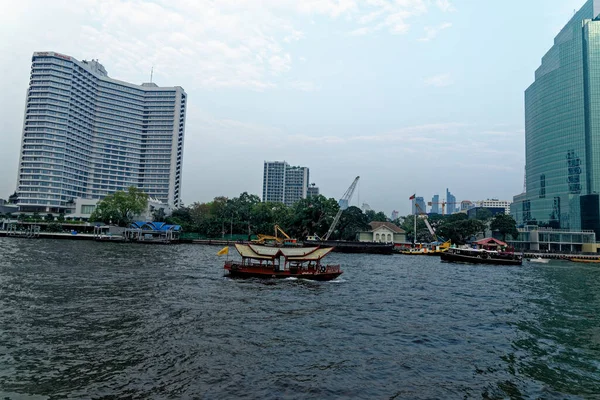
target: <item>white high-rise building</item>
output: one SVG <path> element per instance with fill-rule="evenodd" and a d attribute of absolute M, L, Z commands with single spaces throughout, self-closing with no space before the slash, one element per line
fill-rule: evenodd
<path fill-rule="evenodd" d="M 309 183 L 309 169 L 305 167 L 290 166 L 286 161 L 264 161 L 263 189 L 263 202 L 279 202 L 291 206 L 299 200 L 307 198 Z"/>
<path fill-rule="evenodd" d="M 494 199 L 489 199 L 485 200 L 477 201 L 476 204 L 477 207 L 492 208 L 504 208 L 505 212 L 505 214 L 510 214 L 510 207 L 512 203 L 513 202 Z"/>
<path fill-rule="evenodd" d="M 155 83 L 133 84 L 109 78 L 106 69 L 96 60 L 82 61 L 54 52 L 37 52 L 33 54 L 30 84 L 27 94 L 17 185 L 18 203 L 23 212 L 63 212 L 75 198 L 100 199 L 109 194 L 135 186 L 153 198 L 175 207 L 181 205 L 181 181 L 187 95 L 181 87 L 158 87 Z"/>

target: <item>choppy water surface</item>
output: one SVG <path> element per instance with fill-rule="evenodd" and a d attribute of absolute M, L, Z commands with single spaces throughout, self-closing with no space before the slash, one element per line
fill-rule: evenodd
<path fill-rule="evenodd" d="M 507 398 L 600 398 L 600 268 L 564 263 L 517 267 L 496 267 L 443 264 L 436 258 L 402 256 L 332 255 L 329 261 L 342 263 L 345 273 L 335 282 L 232 280 L 223 277 L 222 259 L 215 255 L 218 248 L 189 245 L 163 246 L 0 238 L 0 397 L 47 399 L 78 398 L 320 398 L 418 399 Z"/>

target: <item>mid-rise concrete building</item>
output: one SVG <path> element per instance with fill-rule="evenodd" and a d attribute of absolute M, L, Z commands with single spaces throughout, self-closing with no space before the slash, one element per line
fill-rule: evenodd
<path fill-rule="evenodd" d="M 264 202 L 279 202 L 291 206 L 299 200 L 307 198 L 309 185 L 309 171 L 308 167 L 290 166 L 286 161 L 264 161 L 263 188 L 263 196 L 262 198 Z"/>
<path fill-rule="evenodd" d="M 313 182 L 308 188 L 307 193 L 307 197 L 314 197 L 319 195 L 320 194 L 319 189 Z"/>
<path fill-rule="evenodd" d="M 175 207 L 181 204 L 181 182 L 187 96 L 182 87 L 159 87 L 153 83 L 138 85 L 109 78 L 106 70 L 97 60 L 79 61 L 72 57 L 54 52 L 35 52 L 32 58 L 31 77 L 27 94 L 17 183 L 18 203 L 22 212 L 39 212 L 64 213 L 76 198 L 93 200 L 132 186 L 138 188 L 159 201 Z"/>
<path fill-rule="evenodd" d="M 475 202 L 475 207 L 486 208 L 492 208 L 496 209 L 500 208 L 504 209 L 504 213 L 506 214 L 510 214 L 510 211 L 512 202 L 495 199 L 486 199 L 488 200 L 483 200 Z M 467 210 L 473 207 L 468 207 Z"/>

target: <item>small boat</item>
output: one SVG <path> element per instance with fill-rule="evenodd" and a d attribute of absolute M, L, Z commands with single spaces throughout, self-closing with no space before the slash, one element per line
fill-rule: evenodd
<path fill-rule="evenodd" d="M 228 273 L 230 277 L 254 278 L 296 278 L 321 281 L 327 281 L 335 279 L 343 273 L 339 265 L 324 265 L 321 260 L 331 252 L 334 248 L 306 247 L 293 247 L 289 248 L 277 247 L 269 247 L 251 244 L 235 244 L 236 249 L 242 258 L 242 261 L 226 261 L 224 268 Z"/>
<path fill-rule="evenodd" d="M 541 257 L 536 257 L 538 258 L 532 258 L 528 259 L 529 262 L 534 263 L 546 264 L 549 263 L 550 260 L 549 259 L 545 259 Z"/>
<path fill-rule="evenodd" d="M 440 254 L 441 261 L 452 262 L 480 264 L 497 265 L 522 265 L 522 259 L 521 255 L 513 253 L 501 252 L 487 250 L 451 248 Z"/>
<path fill-rule="evenodd" d="M 570 261 L 580 263 L 600 263 L 600 259 L 596 258 L 570 258 Z"/>
<path fill-rule="evenodd" d="M 417 255 L 438 256 L 442 253 L 446 252 L 450 248 L 451 244 L 450 240 L 443 243 L 437 242 L 426 245 L 418 245 L 418 247 L 408 249 L 399 251 L 400 254 L 409 255 Z"/>

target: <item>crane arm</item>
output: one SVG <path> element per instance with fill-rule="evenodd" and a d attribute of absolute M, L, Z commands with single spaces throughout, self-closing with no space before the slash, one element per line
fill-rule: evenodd
<path fill-rule="evenodd" d="M 429 222 L 427 216 L 427 215 L 421 208 L 418 203 L 415 202 L 416 209 L 420 212 L 418 213 L 421 214 L 425 217 L 423 218 L 429 232 L 431 234 L 435 241 L 437 241 L 437 237 L 433 228 Z"/>
<path fill-rule="evenodd" d="M 340 207 L 334 218 L 333 222 L 323 240 L 327 240 L 333 232 L 335 228 L 338 223 L 343 212 L 347 207 L 350 200 L 355 190 L 360 177 L 358 175 L 353 182 L 341 198 L 338 203 Z"/>
<path fill-rule="evenodd" d="M 275 225 L 275 235 L 276 237 L 278 232 L 282 234 L 286 239 L 290 239 L 290 236 L 285 232 L 282 229 L 279 225 Z"/>

